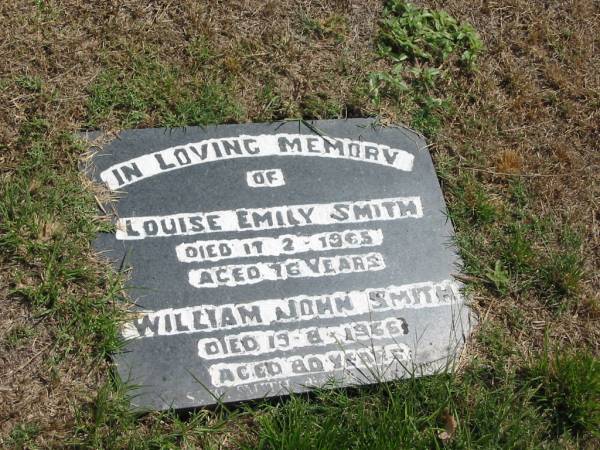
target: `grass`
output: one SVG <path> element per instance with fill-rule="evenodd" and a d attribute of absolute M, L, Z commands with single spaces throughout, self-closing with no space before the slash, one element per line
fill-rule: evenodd
<path fill-rule="evenodd" d="M 588 433 L 596 437 L 600 435 L 598 424 L 600 420 L 600 380 L 598 374 L 600 367 L 598 360 L 586 354 L 570 353 L 560 354 L 553 355 L 545 354 L 537 360 L 528 368 L 529 384 L 535 388 L 533 400 L 541 410 L 543 415 L 549 418 L 553 434 L 560 436 L 570 432 L 578 436 Z"/>
<path fill-rule="evenodd" d="M 437 68 L 436 72 L 454 56 L 459 62 L 469 68 L 473 67 L 476 61 L 477 54 L 482 50 L 483 44 L 473 27 L 466 23 L 460 23 L 446 12 L 442 10 L 435 10 L 419 7 L 403 0 L 392 0 L 387 2 L 380 25 L 379 48 L 381 54 L 393 58 L 394 62 L 399 63 L 409 61 L 413 63 L 428 63 Z"/>
<path fill-rule="evenodd" d="M 472 74 L 478 54 L 483 50 L 483 44 L 475 30 L 468 24 L 458 22 L 446 12 L 421 8 L 401 0 L 393 0 L 387 2 L 383 12 L 377 42 L 379 55 L 393 63 L 388 70 L 370 73 L 369 81 L 373 100 L 378 103 L 386 96 L 398 108 L 408 109 L 412 116 L 411 125 L 432 137 L 441 126 L 441 117 L 451 109 L 452 99 L 443 92 L 455 78 Z"/>
<path fill-rule="evenodd" d="M 18 425 L 13 429 L 8 437 L 6 444 L 18 448 L 24 448 L 32 442 L 36 437 L 39 433 L 40 430 L 35 425 L 30 424 Z"/>
<path fill-rule="evenodd" d="M 130 388 L 121 384 L 119 380 L 113 378 L 99 389 L 96 399 L 92 404 L 86 406 L 78 411 L 73 435 L 70 440 L 69 445 L 77 447 L 90 448 L 181 448 L 193 442 L 197 443 L 202 442 L 210 443 L 210 435 L 223 427 L 223 420 L 219 418 L 219 414 L 211 413 L 206 411 L 197 413 L 188 418 L 182 418 L 174 414 L 157 414 L 149 420 L 142 419 L 129 411 Z"/>
<path fill-rule="evenodd" d="M 130 67 L 123 67 L 108 69 L 102 72 L 96 81 L 89 89 L 87 126 L 92 129 L 112 121 L 127 129 L 156 121 L 170 127 L 176 127 L 188 125 L 203 125 L 211 123 L 225 123 L 238 120 L 241 116 L 240 108 L 232 98 L 230 81 L 214 78 L 209 74 L 208 79 L 200 77 L 182 82 L 179 68 L 159 63 L 153 55 L 135 55 Z M 204 61 L 210 58 L 210 51 L 194 42 L 189 51 L 196 63 L 192 65 L 192 70 L 197 70 Z"/>
<path fill-rule="evenodd" d="M 98 231 L 107 229 L 107 225 L 98 220 L 93 195 L 81 182 L 76 162 L 82 148 L 69 136 L 64 135 L 51 142 L 44 142 L 46 126 L 43 121 L 34 120 L 25 124 L 20 144 L 28 148 L 17 169 L 4 180 L 0 213 L 3 218 L 0 246 L 6 254 L 11 254 L 13 263 L 27 264 L 29 270 L 20 267 L 13 272 L 14 282 L 10 294 L 31 305 L 35 317 L 49 316 L 55 321 L 57 339 L 55 344 L 67 353 L 75 345 L 93 345 L 102 358 L 118 348 L 117 318 L 105 296 L 80 298 L 81 288 L 97 287 L 104 288 L 116 285 L 115 275 L 105 273 L 96 266 L 81 263 L 79 256 L 91 252 L 90 243 Z M 58 162 L 57 153 L 64 162 Z"/>
<path fill-rule="evenodd" d="M 348 25 L 346 17 L 336 14 L 332 14 L 332 15 L 322 20 L 316 19 L 304 14 L 302 18 L 304 33 L 310 36 L 315 36 L 320 39 L 332 39 L 336 42 L 339 43 L 343 41 L 348 32 Z"/>
<path fill-rule="evenodd" d="M 207 8 L 194 1 L 170 7 L 132 2 L 120 8 L 94 7 L 75 2 L 4 3 L 0 11 L 10 24 L 0 30 L 0 53 L 6 56 L 0 83 L 0 308 L 0 446 L 10 448 L 506 448 L 596 448 L 599 442 L 598 305 L 597 225 L 592 212 L 597 197 L 599 65 L 594 55 L 599 31 L 592 1 L 547 5 L 517 0 L 504 8 L 487 2 L 475 5 L 459 0 L 412 5 L 397 0 L 384 3 L 369 1 L 358 11 L 345 2 L 304 2 L 301 9 L 287 1 L 267 5 L 261 2 L 236 10 L 220 3 Z M 179 415 L 172 412 L 137 415 L 127 410 L 128 398 L 136 392 L 112 377 L 106 355 L 118 347 L 117 327 L 124 308 L 122 281 L 92 254 L 90 240 L 108 225 L 97 218 L 96 191 L 83 182 L 78 166 L 86 150 L 72 133 L 85 127 L 110 129 L 305 118 L 337 118 L 378 115 L 383 122 L 407 122 L 427 135 L 465 266 L 463 272 L 481 320 L 461 372 L 355 389 L 339 389 L 232 408 L 223 407 Z"/>
<path fill-rule="evenodd" d="M 207 448 L 218 448 L 222 443 L 222 433 L 232 424 L 241 425 L 244 432 L 231 433 L 226 442 L 234 448 L 390 448 L 539 448 L 541 444 L 551 448 L 578 447 L 586 442 L 586 436 L 597 434 L 599 389 L 597 371 L 597 361 L 588 354 L 565 352 L 551 356 L 547 354 L 522 366 L 506 367 L 506 361 L 515 355 L 514 346 L 500 329 L 487 329 L 479 336 L 491 350 L 492 358 L 485 361 L 474 361 L 461 377 L 448 374 L 421 379 L 416 378 L 358 389 L 319 390 L 311 395 L 294 395 L 287 399 L 231 410 L 220 408 L 214 413 L 200 412 L 184 419 L 170 412 L 145 419 L 133 419 L 126 409 L 126 394 L 113 387 L 102 389 L 94 406 L 92 424 L 88 416 L 82 416 L 81 431 L 74 443 L 89 448 L 178 448 L 185 445 L 201 445 Z M 449 429 L 450 439 L 445 443 L 441 433 Z M 140 422 L 148 425 L 140 435 Z"/>
<path fill-rule="evenodd" d="M 471 174 L 458 179 L 448 176 L 444 178 L 449 187 L 447 191 L 453 200 L 450 204 L 450 216 L 459 230 L 457 239 L 460 243 L 467 273 L 492 285 L 500 295 L 505 295 L 509 292 L 518 295 L 534 292 L 544 305 L 552 309 L 567 308 L 570 302 L 577 301 L 577 290 L 583 275 L 583 260 L 580 255 L 581 239 L 576 232 L 569 228 L 563 229 L 550 217 L 541 217 L 531 212 L 527 194 L 521 180 L 515 179 L 509 184 L 507 197 L 493 201 L 482 184 L 477 182 Z M 469 229 L 468 233 L 462 234 L 459 229 Z M 487 252 L 480 251 L 482 245 L 486 246 Z"/>

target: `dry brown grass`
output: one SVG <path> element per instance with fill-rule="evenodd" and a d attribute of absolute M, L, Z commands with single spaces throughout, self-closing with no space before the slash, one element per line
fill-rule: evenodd
<path fill-rule="evenodd" d="M 461 105 L 460 114 L 467 118 L 477 118 L 480 126 L 464 126 L 464 121 L 443 129 L 436 151 L 459 156 L 467 154 L 470 145 L 482 150 L 483 163 L 477 175 L 493 190 L 501 191 L 507 175 L 515 172 L 523 175 L 533 193 L 533 211 L 543 216 L 552 216 L 560 223 L 578 228 L 585 235 L 582 247 L 588 277 L 583 284 L 581 294 L 582 306 L 570 316 L 555 317 L 531 299 L 483 299 L 484 310 L 502 323 L 507 315 L 507 309 L 517 307 L 532 327 L 518 336 L 518 342 L 533 342 L 537 345 L 524 345 L 535 351 L 543 346 L 544 332 L 557 341 L 576 345 L 583 339 L 598 351 L 598 289 L 600 285 L 600 250 L 598 238 L 598 214 L 600 151 L 600 59 L 597 54 L 600 41 L 600 3 L 591 1 L 555 2 L 527 2 L 514 0 L 509 2 L 426 2 L 431 6 L 443 8 L 459 19 L 470 21 L 480 33 L 487 47 L 487 53 L 480 62 L 480 73 L 468 90 L 475 100 L 470 104 Z"/>
<path fill-rule="evenodd" d="M 104 375 L 107 365 L 87 364 L 78 357 L 70 357 L 65 359 L 58 365 L 50 363 L 49 359 L 54 357 L 55 349 L 52 323 L 44 323 L 43 319 L 32 317 L 28 307 L 11 299 L 5 293 L 0 298 L 0 306 L 3 312 L 3 316 L 0 326 L 0 336 L 6 336 L 20 327 L 33 327 L 35 336 L 14 347 L 3 348 L 0 352 L 1 379 L 0 390 L 1 403 L 0 410 L 0 435 L 8 435 L 16 424 L 35 423 L 43 433 L 38 442 L 41 445 L 58 442 L 67 435 L 72 433 L 72 418 L 76 405 L 92 401 Z"/>
<path fill-rule="evenodd" d="M 374 57 L 373 41 L 382 6 L 379 1 L 268 1 L 162 2 L 119 1 L 86 2 L 77 0 L 51 1 L 40 7 L 34 1 L 16 0 L 0 4 L 0 62 L 0 130 L 0 166 L 3 173 L 11 173 L 22 157 L 18 130 L 33 117 L 44 117 L 50 125 L 49 135 L 79 130 L 87 120 L 88 89 L 107 66 L 130 74 L 132 57 L 143 54 L 181 69 L 181 77 L 197 77 L 190 45 L 198 36 L 207 41 L 213 54 L 205 63 L 217 77 L 233 79 L 235 96 L 243 108 L 243 121 L 300 116 L 310 96 L 320 95 L 342 106 L 340 116 L 355 116 L 378 112 L 397 121 L 411 121 L 401 110 L 377 109 L 360 94 L 368 73 L 386 65 Z M 600 286 L 599 178 L 600 160 L 600 3 L 590 0 L 555 2 L 516 0 L 471 2 L 454 0 L 418 2 L 434 8 L 441 8 L 474 25 L 488 48 L 479 62 L 479 74 L 461 85 L 464 95 L 452 120 L 442 126 L 434 145 L 435 156 L 468 160 L 473 146 L 480 152 L 480 166 L 460 168 L 472 172 L 493 192 L 503 192 L 509 173 L 524 176 L 533 192 L 534 210 L 580 230 L 585 239 L 580 251 L 585 257 L 586 278 L 581 287 L 582 304 L 568 315 L 554 316 L 532 298 L 501 298 L 483 291 L 475 298 L 483 317 L 510 328 L 508 317 L 514 307 L 520 310 L 527 325 L 514 336 L 526 352 L 538 352 L 547 333 L 556 341 L 579 345 L 583 340 L 598 353 L 598 294 Z M 90 399 L 105 376 L 106 368 L 84 358 L 70 358 L 54 364 L 45 364 L 55 353 L 52 321 L 32 318 L 29 307 L 7 294 L 12 287 L 13 262 L 4 259 L 0 276 L 0 336 L 7 336 L 15 327 L 34 326 L 35 336 L 15 348 L 0 348 L 0 434 L 6 434 L 18 423 L 37 422 L 42 430 L 39 444 L 54 445 L 72 432 L 73 414 L 78 405 Z M 276 108 L 259 95 L 265 85 L 272 85 L 279 97 Z M 39 92 L 16 81 L 25 76 L 43 81 Z M 141 126 L 155 126 L 158 119 L 151 115 Z M 34 266 L 26 268 L 33 278 L 41 271 Z M 105 128 L 117 128 L 119 124 L 108 119 Z M 49 223 L 45 230 L 51 235 L 55 226 Z"/>

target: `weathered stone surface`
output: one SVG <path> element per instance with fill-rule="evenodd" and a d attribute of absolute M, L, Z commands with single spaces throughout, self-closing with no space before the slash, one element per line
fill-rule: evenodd
<path fill-rule="evenodd" d="M 100 235 L 94 245 L 120 267 L 131 267 L 129 290 L 140 315 L 122 331 L 127 340 L 124 352 L 115 356 L 121 378 L 140 387 L 133 401 L 136 407 L 160 409 L 193 407 L 222 401 L 238 401 L 305 390 L 327 383 L 341 385 L 370 383 L 402 377 L 413 371 L 424 375 L 448 366 L 470 330 L 470 314 L 452 274 L 457 272 L 459 261 L 451 241 L 453 232 L 429 153 L 422 138 L 404 127 L 376 127 L 369 120 L 315 121 L 310 127 L 298 122 L 124 131 L 95 155 L 89 175 L 121 193 L 114 205 L 116 233 Z"/>

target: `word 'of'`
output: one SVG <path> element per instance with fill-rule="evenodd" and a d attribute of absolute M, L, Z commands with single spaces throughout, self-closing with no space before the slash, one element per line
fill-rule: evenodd
<path fill-rule="evenodd" d="M 383 257 L 380 253 L 374 252 L 366 254 L 346 255 L 327 257 L 320 257 L 305 259 L 290 259 L 278 262 L 260 262 L 252 264 L 218 266 L 192 270 L 188 274 L 189 283 L 196 288 L 215 288 L 223 286 L 234 286 L 252 284 L 268 281 L 285 280 L 289 278 L 321 277 L 352 273 L 383 270 L 386 266 Z"/>
<path fill-rule="evenodd" d="M 445 280 L 437 283 L 427 282 L 384 287 L 359 291 L 339 292 L 314 296 L 303 295 L 277 299 L 268 299 L 236 304 L 210 305 L 202 305 L 175 309 L 171 308 L 154 311 L 143 312 L 134 320 L 125 324 L 121 331 L 123 337 L 127 339 L 195 333 L 273 324 L 335 318 L 344 318 L 382 312 L 456 305 L 463 302 L 459 285 L 451 280 Z"/>
<path fill-rule="evenodd" d="M 229 159 L 272 156 L 309 156 L 361 161 L 386 166 L 405 171 L 412 171 L 414 156 L 406 151 L 371 142 L 357 141 L 345 138 L 332 138 L 315 135 L 291 134 L 275 134 L 254 136 L 242 135 L 237 137 L 210 139 L 169 148 L 140 156 L 112 166 L 102 172 L 100 176 L 110 189 L 114 190 L 158 174 L 195 165 Z"/>
<path fill-rule="evenodd" d="M 403 362 L 411 360 L 411 352 L 407 345 L 400 343 L 381 346 L 373 346 L 369 345 L 361 349 L 331 351 L 320 354 L 313 354 L 283 358 L 276 358 L 246 363 L 218 363 L 209 367 L 209 373 L 214 387 L 232 387 L 238 385 L 324 372 L 331 373 L 342 371 L 345 373 L 351 369 L 369 368 L 368 372 L 380 379 L 387 377 L 390 372 L 402 371 L 404 366 Z"/>
<path fill-rule="evenodd" d="M 281 169 L 267 169 L 265 170 L 248 171 L 246 174 L 246 179 L 248 186 L 253 187 L 276 187 L 285 185 L 285 181 L 284 176 Z"/>
<path fill-rule="evenodd" d="M 180 235 L 190 235 L 215 232 L 236 232 L 252 230 L 262 230 L 315 225 L 324 225 L 396 220 L 404 218 L 420 218 L 424 215 L 420 196 L 378 199 L 363 201 L 269 207 L 193 213 L 185 213 L 163 216 L 131 217 L 118 219 L 116 226 L 116 238 L 120 240 L 129 240 Z"/>

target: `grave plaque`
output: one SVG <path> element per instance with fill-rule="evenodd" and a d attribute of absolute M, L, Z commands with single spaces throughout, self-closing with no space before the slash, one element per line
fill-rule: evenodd
<path fill-rule="evenodd" d="M 419 135 L 403 127 L 377 127 L 371 120 L 350 120 L 214 126 L 180 129 L 145 129 L 124 131 L 94 155 L 89 174 L 114 192 L 115 232 L 100 235 L 94 245 L 120 268 L 130 268 L 128 292 L 136 304 L 136 315 L 124 326 L 125 350 L 114 357 L 121 377 L 139 387 L 133 400 L 135 407 L 158 409 L 195 407 L 220 401 L 237 401 L 304 391 L 315 387 L 365 384 L 443 370 L 456 356 L 470 330 L 470 316 L 458 284 L 451 275 L 459 271 L 457 254 L 451 242 L 453 232 L 426 144 Z"/>

